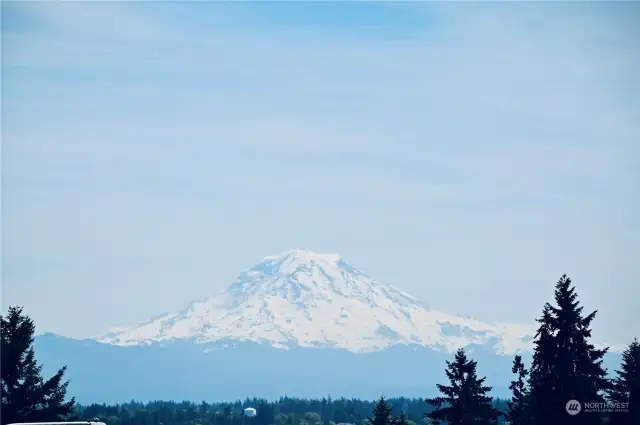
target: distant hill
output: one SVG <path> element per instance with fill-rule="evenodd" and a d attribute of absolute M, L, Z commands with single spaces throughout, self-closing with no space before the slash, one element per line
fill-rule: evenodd
<path fill-rule="evenodd" d="M 204 400 L 231 401 L 253 396 L 274 399 L 283 395 L 302 397 L 340 396 L 373 399 L 383 393 L 388 396 L 433 396 L 436 392 L 436 384 L 445 382 L 444 368 L 450 354 L 419 346 L 397 346 L 371 353 L 353 353 L 343 349 L 311 348 L 296 347 L 289 350 L 278 349 L 264 343 L 221 341 L 216 343 L 200 344 L 184 341 L 158 345 L 120 347 L 89 340 L 77 340 L 46 334 L 36 338 L 36 350 L 38 358 L 44 365 L 44 374 L 51 373 L 60 366 L 68 365 L 69 391 L 81 403 L 114 403 L 132 400 Z M 493 396 L 509 397 L 508 385 L 511 379 L 511 357 L 497 355 L 481 346 L 469 346 L 473 357 L 478 360 L 479 373 L 487 376 L 489 384 L 494 387 Z M 613 353 L 607 356 L 607 365 L 616 368 L 620 362 L 620 354 Z"/>

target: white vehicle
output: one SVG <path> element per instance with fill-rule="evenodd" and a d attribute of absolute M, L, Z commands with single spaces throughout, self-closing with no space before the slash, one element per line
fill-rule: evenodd
<path fill-rule="evenodd" d="M 24 423 L 19 423 L 7 424 L 10 425 L 106 425 L 105 423 L 97 421 L 89 421 L 67 422 L 44 422 Z"/>

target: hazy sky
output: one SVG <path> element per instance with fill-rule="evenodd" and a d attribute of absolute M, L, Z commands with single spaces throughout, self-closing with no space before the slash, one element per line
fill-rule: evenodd
<path fill-rule="evenodd" d="M 342 254 L 345 259 L 380 280 L 392 283 L 436 308 L 489 320 L 530 323 L 553 294 L 553 285 L 564 272 L 572 276 L 586 310 L 599 309 L 594 326 L 597 339 L 623 344 L 640 332 L 640 35 L 639 3 L 524 3 L 288 4 L 132 2 L 2 2 L 2 308 L 19 303 L 34 318 L 39 332 L 50 331 L 76 337 L 92 336 L 114 325 L 131 324 L 225 289 L 240 272 L 265 256 L 297 247 Z"/>

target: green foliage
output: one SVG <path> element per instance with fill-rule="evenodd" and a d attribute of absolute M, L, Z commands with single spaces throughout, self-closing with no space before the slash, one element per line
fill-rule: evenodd
<path fill-rule="evenodd" d="M 28 422 L 57 421 L 66 417 L 72 410 L 75 400 L 65 401 L 68 382 L 62 381 L 66 368 L 62 368 L 52 377 L 45 382 L 41 376 L 42 367 L 37 364 L 33 347 L 35 328 L 33 321 L 25 315 L 21 307 L 9 307 L 6 317 L 0 316 L 1 328 L 1 361 L 0 368 L 2 393 L 1 398 L 1 425 L 16 422 Z"/>
<path fill-rule="evenodd" d="M 308 412 L 303 415 L 304 424 L 313 425 L 322 424 L 322 419 L 319 413 L 313 412 Z"/>
<path fill-rule="evenodd" d="M 395 425 L 410 425 L 411 423 L 406 417 L 405 413 L 403 412 L 396 418 L 392 421 L 392 424 Z"/>
<path fill-rule="evenodd" d="M 102 404 L 85 405 L 76 405 L 75 412 L 79 421 L 98 418 L 110 425 L 254 425 L 260 416 L 259 406 L 267 407 L 274 412 L 273 425 L 302 425 L 318 418 L 327 425 L 335 425 L 339 423 L 350 423 L 354 425 L 369 425 L 368 417 L 375 416 L 374 409 L 379 400 L 375 401 L 342 398 L 336 399 L 327 398 L 322 400 L 283 397 L 273 402 L 260 399 L 248 399 L 231 403 L 206 403 L 170 402 L 158 401 L 145 404 L 133 401 L 128 403 L 110 406 Z M 424 412 L 433 408 L 421 398 L 385 398 L 385 403 L 391 407 L 392 415 L 397 415 L 391 425 L 398 425 L 401 416 L 408 422 L 404 425 L 427 425 L 426 419 L 422 417 Z M 243 418 L 243 410 L 247 407 L 254 407 L 257 411 L 257 418 Z M 506 409 L 506 400 L 494 400 L 494 406 L 502 410 Z M 347 420 L 335 420 L 343 418 Z"/>
<path fill-rule="evenodd" d="M 492 398 L 486 395 L 492 388 L 484 385 L 485 378 L 478 378 L 476 372 L 477 363 L 468 358 L 464 350 L 458 349 L 453 362 L 446 361 L 448 367 L 445 371 L 451 385 L 438 385 L 438 389 L 444 396 L 434 398 L 427 401 L 438 409 L 426 414 L 436 424 L 446 421 L 450 425 L 486 425 L 495 424 L 500 414 L 492 405 Z"/>

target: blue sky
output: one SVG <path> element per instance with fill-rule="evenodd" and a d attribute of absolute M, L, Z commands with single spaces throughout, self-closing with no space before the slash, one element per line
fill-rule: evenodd
<path fill-rule="evenodd" d="M 612 343 L 624 343 L 640 332 L 640 224 L 640 34 L 633 24 L 640 16 L 637 3 L 319 3 L 313 4 L 122 2 L 2 2 L 2 305 L 23 304 L 42 330 L 78 337 L 98 334 L 110 326 L 133 323 L 225 289 L 238 273 L 263 257 L 296 247 L 340 254 L 378 279 L 395 284 L 433 307 L 489 320 L 530 323 L 551 296 L 554 283 L 565 272 L 573 278 L 586 309 L 599 309 L 595 336 Z"/>

